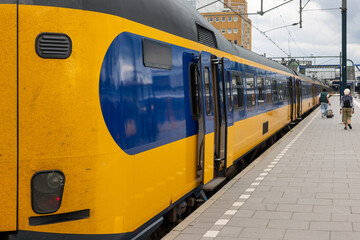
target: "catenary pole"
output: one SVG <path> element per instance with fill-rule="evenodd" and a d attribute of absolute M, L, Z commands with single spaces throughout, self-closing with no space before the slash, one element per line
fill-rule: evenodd
<path fill-rule="evenodd" d="M 342 97 L 344 93 L 342 92 L 346 89 L 347 83 L 347 45 L 346 47 L 347 43 L 347 0 L 342 0 L 342 9 L 341 7 L 342 15 L 342 82 L 340 91 L 340 93 Z"/>

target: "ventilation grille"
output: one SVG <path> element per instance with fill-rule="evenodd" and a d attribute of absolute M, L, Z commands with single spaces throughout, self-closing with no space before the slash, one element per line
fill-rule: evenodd
<path fill-rule="evenodd" d="M 263 123 L 263 135 L 267 133 L 268 131 L 269 123 L 267 122 L 269 121 Z"/>
<path fill-rule="evenodd" d="M 215 36 L 213 32 L 201 26 L 197 25 L 198 37 L 198 42 L 202 43 L 202 44 L 215 48 L 217 48 L 217 45 Z"/>
<path fill-rule="evenodd" d="M 59 33 L 41 33 L 41 34 L 37 36 L 35 45 L 36 51 L 39 56 L 43 58 L 61 59 L 65 59 L 67 58 L 71 55 L 72 49 L 72 43 L 70 37 L 65 34 Z"/>

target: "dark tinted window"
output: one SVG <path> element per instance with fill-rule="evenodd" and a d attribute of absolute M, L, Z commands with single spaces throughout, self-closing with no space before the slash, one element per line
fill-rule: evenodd
<path fill-rule="evenodd" d="M 274 103 L 277 103 L 278 99 L 278 95 L 277 84 L 277 80 L 275 79 L 273 79 L 272 84 L 272 94 L 273 98 L 272 99 Z"/>
<path fill-rule="evenodd" d="M 272 86 L 271 79 L 270 77 L 266 77 L 266 101 L 267 103 L 271 103 L 272 101 Z"/>
<path fill-rule="evenodd" d="M 226 74 L 226 89 L 227 97 L 228 111 L 231 112 L 232 110 L 232 99 L 231 82 L 231 76 L 230 71 L 227 71 Z"/>
<path fill-rule="evenodd" d="M 284 81 L 283 87 L 284 95 L 284 100 L 287 100 L 289 97 L 289 81 L 285 80 Z"/>
<path fill-rule="evenodd" d="M 233 99 L 233 103 L 234 109 L 240 109 L 244 108 L 244 87 L 243 83 L 242 74 L 241 72 L 232 72 L 232 85 Z"/>
<path fill-rule="evenodd" d="M 257 76 L 257 92 L 258 100 L 258 104 L 261 105 L 265 103 L 265 93 L 264 78 L 261 76 Z"/>
<path fill-rule="evenodd" d="M 196 121 L 199 117 L 200 112 L 199 103 L 199 75 L 198 68 L 197 64 L 191 64 L 190 67 L 190 88 L 191 106 L 191 110 L 192 116 Z"/>
<path fill-rule="evenodd" d="M 284 96 L 283 85 L 283 81 L 281 80 L 277 80 L 278 92 L 278 98 L 281 102 L 282 101 Z"/>
<path fill-rule="evenodd" d="M 172 69 L 172 51 L 171 46 L 158 42 L 148 39 L 144 39 L 143 42 L 143 61 L 145 66 L 150 67 L 163 69 L 170 70 Z"/>
<path fill-rule="evenodd" d="M 210 115 L 212 112 L 211 98 L 210 77 L 210 72 L 208 67 L 205 67 L 204 69 L 204 73 L 205 91 L 205 99 L 206 111 L 207 115 Z"/>
<path fill-rule="evenodd" d="M 246 94 L 247 108 L 250 108 L 256 106 L 255 91 L 255 84 L 254 75 L 252 74 L 246 74 L 246 80 L 245 78 L 246 86 Z"/>

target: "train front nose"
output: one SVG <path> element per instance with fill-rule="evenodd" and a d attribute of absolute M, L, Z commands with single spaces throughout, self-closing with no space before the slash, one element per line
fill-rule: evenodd
<path fill-rule="evenodd" d="M 0 34 L 1 38 L 0 45 L 0 129 L 0 177 L 1 181 L 0 194 L 0 232 L 15 231 L 17 223 L 17 139 L 17 8 L 16 4 L 0 4 Z"/>

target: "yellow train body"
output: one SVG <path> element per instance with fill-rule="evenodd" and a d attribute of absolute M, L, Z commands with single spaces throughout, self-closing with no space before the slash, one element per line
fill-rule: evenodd
<path fill-rule="evenodd" d="M 7 28 L 0 28 L 0 35 L 5 36 L 0 43 L 0 55 L 2 60 L 0 90 L 3 94 L 0 103 L 0 118 L 0 175 L 4 181 L 0 190 L 0 231 L 26 231 L 65 234 L 113 234 L 134 232 L 141 226 L 168 209 L 177 201 L 200 185 L 196 180 L 196 135 L 189 137 L 133 155 L 127 154 L 116 144 L 107 127 L 103 117 L 99 99 L 99 76 L 104 57 L 113 40 L 124 31 L 200 52 L 206 51 L 221 57 L 225 57 L 233 61 L 281 74 L 282 72 L 175 35 L 128 20 L 114 15 L 68 8 L 26 5 L 6 4 L 0 4 L 0 23 L 7 23 Z M 31 204 L 31 189 L 30 180 L 35 173 L 44 170 L 60 170 L 65 174 L 66 180 L 61 207 L 55 214 L 62 214 L 90 208 L 90 217 L 86 219 L 33 226 L 29 225 L 29 218 L 43 215 L 34 213 Z M 227 167 L 291 122 L 290 105 L 285 106 L 236 122 L 228 128 Z M 72 55 L 67 59 L 45 59 L 38 56 L 34 49 L 34 41 L 41 32 L 61 32 L 70 36 L 73 43 Z M 213 179 L 214 133 L 208 133 L 205 138 L 204 185 Z M 311 99 L 302 102 L 302 111 L 305 112 L 314 106 Z M 269 131 L 264 135 L 262 123 L 269 121 Z"/>

